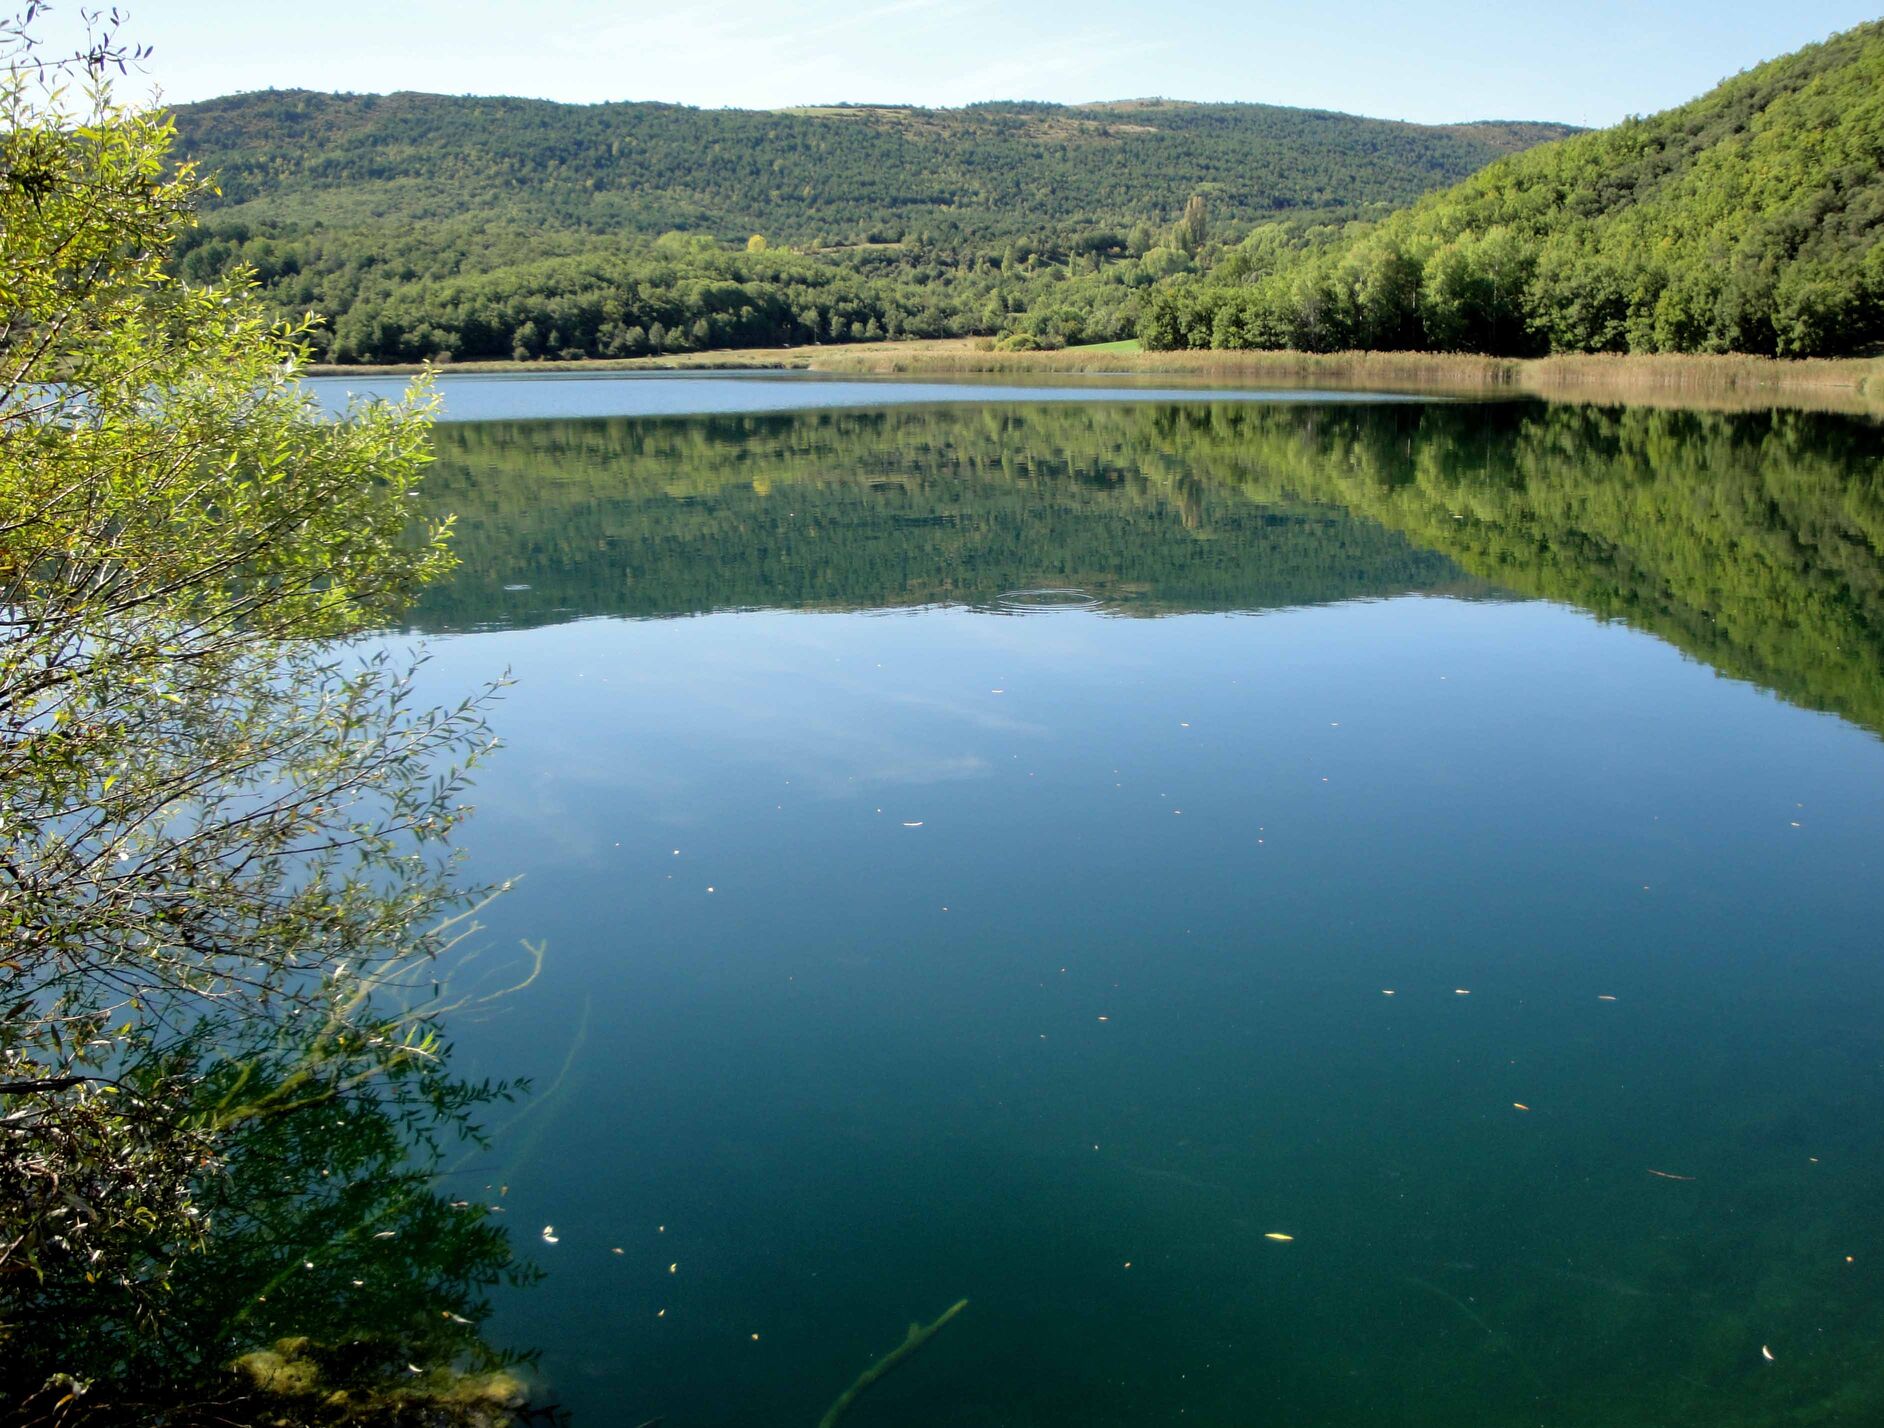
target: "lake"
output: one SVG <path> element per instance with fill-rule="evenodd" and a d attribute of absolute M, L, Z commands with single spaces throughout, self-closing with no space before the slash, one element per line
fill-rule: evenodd
<path fill-rule="evenodd" d="M 472 877 L 515 879 L 453 977 L 467 995 L 528 983 L 450 1022 L 467 1073 L 534 1080 L 455 1169 L 452 1188 L 496 1205 L 543 1280 L 498 1298 L 490 1337 L 542 1352 L 537 1378 L 584 1424 L 813 1425 L 862 1370 L 963 1298 L 968 1307 L 844 1414 L 845 1425 L 1728 1425 L 1877 1422 L 1884 1413 L 1884 966 L 1884 487 L 1877 426 L 1855 419 L 1094 387 L 1053 389 L 748 377 L 448 381 L 427 501 L 457 515 L 462 570 L 410 613 L 431 651 L 421 688 L 443 699 L 510 670 L 465 847 Z"/>

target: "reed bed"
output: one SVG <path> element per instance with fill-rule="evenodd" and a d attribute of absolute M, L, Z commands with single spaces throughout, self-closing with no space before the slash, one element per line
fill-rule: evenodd
<path fill-rule="evenodd" d="M 1113 351 L 998 352 L 957 345 L 945 350 L 910 344 L 864 352 L 825 349 L 811 360 L 815 371 L 867 374 L 1092 374 L 1199 378 L 1455 396 L 1530 395 L 1554 400 L 1740 409 L 1776 406 L 1884 414 L 1884 358 L 1865 358 L 1786 361 L 1745 355 L 1564 355 L 1535 359 L 1509 359 L 1470 354 L 1187 350 L 1137 353 Z"/>

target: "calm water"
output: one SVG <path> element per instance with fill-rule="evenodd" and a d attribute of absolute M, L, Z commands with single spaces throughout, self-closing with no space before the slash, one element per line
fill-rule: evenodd
<path fill-rule="evenodd" d="M 881 407 L 939 403 L 1088 402 L 1096 399 L 1167 400 L 1197 397 L 1195 387 L 1126 374 L 1066 375 L 1050 378 L 1021 377 L 997 384 L 971 378 L 916 380 L 870 377 L 837 377 L 802 371 L 736 371 L 515 374 L 495 373 L 448 376 L 438 383 L 441 421 L 466 422 L 630 416 L 638 417 Z M 398 399 L 408 387 L 404 378 L 362 376 L 354 378 L 323 378 L 309 384 L 328 411 L 341 412 L 353 399 Z M 1349 392 L 1300 390 L 1212 391 L 1213 401 L 1340 403 L 1357 399 Z M 1367 396 L 1369 403 L 1407 401 L 1403 396 Z"/>
<path fill-rule="evenodd" d="M 726 412 L 833 399 L 823 385 L 751 380 L 504 384 L 498 407 L 452 390 L 431 499 L 459 515 L 465 569 L 415 613 L 440 694 L 512 670 L 467 847 L 475 874 L 524 880 L 488 914 L 466 991 L 517 980 L 524 938 L 548 949 L 533 983 L 454 1025 L 466 1070 L 537 1081 L 457 1179 L 494 1203 L 547 1278 L 497 1304 L 493 1337 L 542 1348 L 541 1379 L 588 1425 L 812 1425 L 863 1367 L 960 1298 L 969 1308 L 844 1417 L 846 1425 L 1720 1425 L 1877 1423 L 1884 1414 L 1884 968 L 1884 493 L 1877 428 L 1835 418 L 1147 396 L 1125 404 L 843 385 L 833 410 Z"/>

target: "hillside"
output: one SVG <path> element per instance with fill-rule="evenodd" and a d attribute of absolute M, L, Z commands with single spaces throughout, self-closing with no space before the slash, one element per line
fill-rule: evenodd
<path fill-rule="evenodd" d="M 245 94 L 177 108 L 179 150 L 219 175 L 225 210 L 250 221 L 327 228 L 386 222 L 447 222 L 493 212 L 526 225 L 653 236 L 675 229 L 743 242 L 754 231 L 793 244 L 1009 237 L 1167 221 L 1196 193 L 1206 193 L 1214 213 L 1230 221 L 1404 203 L 1517 149 L 1570 131 L 1561 125 L 1502 123 L 1423 126 L 1266 105 L 1136 102 L 1078 107 L 1003 103 L 948 110 L 871 106 L 785 111 L 705 110 L 653 102 L 574 105 L 534 100 L 401 93 L 385 96 L 284 91 Z"/>
<path fill-rule="evenodd" d="M 794 112 L 706 111 L 661 104 L 580 105 L 425 95 L 335 96 L 296 91 L 242 95 L 178 109 L 178 151 L 217 176 L 223 194 L 177 251 L 178 274 L 200 282 L 246 263 L 283 314 L 323 313 L 319 350 L 334 361 L 620 357 L 722 348 L 1011 333 L 1048 344 L 1127 337 L 1137 329 L 1143 296 L 1158 280 L 1206 266 L 1224 242 L 1279 214 L 1306 226 L 1382 212 L 1525 144 L 1565 133 L 1563 126 L 1504 123 L 1426 127 L 1269 106 L 1138 102 L 1077 108 L 1011 104 L 948 110 L 850 106 Z"/>
<path fill-rule="evenodd" d="M 1359 233 L 1313 239 L 1261 228 L 1206 281 L 1178 284 L 1151 305 L 1143 335 L 1152 346 L 1428 349 L 1527 355 L 1548 352 L 1744 352 L 1783 356 L 1838 355 L 1872 350 L 1884 338 L 1884 24 L 1875 21 L 1734 77 L 1686 106 L 1515 154 Z"/>

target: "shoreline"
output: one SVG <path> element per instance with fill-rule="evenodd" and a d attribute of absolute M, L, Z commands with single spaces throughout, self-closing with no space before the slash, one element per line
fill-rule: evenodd
<path fill-rule="evenodd" d="M 1191 377 L 1211 386 L 1256 381 L 1287 388 L 1311 387 L 1453 397 L 1521 396 L 1561 402 L 1745 410 L 1776 407 L 1884 416 L 1884 357 L 1790 360 L 1738 355 L 1634 354 L 1500 358 L 1466 354 L 1363 352 L 1325 354 L 1246 350 L 1122 351 L 1113 346 L 1032 352 L 989 351 L 985 339 L 961 338 L 811 347 L 736 349 L 657 357 L 563 361 L 446 363 L 430 369 L 439 373 L 498 374 L 788 370 L 859 376 L 1038 376 Z M 422 373 L 424 364 L 348 365 L 315 364 L 306 369 L 309 376 L 395 377 Z"/>

